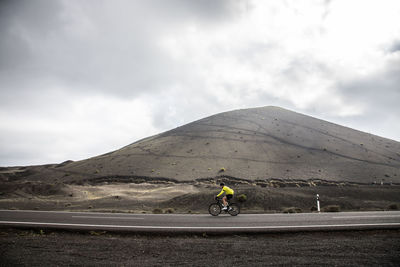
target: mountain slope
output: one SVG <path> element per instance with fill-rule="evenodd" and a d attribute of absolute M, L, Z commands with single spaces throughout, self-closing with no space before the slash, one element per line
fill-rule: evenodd
<path fill-rule="evenodd" d="M 341 181 L 363 183 L 382 182 L 380 181 L 400 183 L 400 143 L 395 141 L 365 133 L 276 107 L 264 107 L 250 109 L 230 111 L 205 118 L 157 135 L 136 142 L 116 151 L 78 162 L 67 162 L 61 165 L 48 167 L 26 178 L 42 180 L 44 176 L 65 181 L 73 181 L 110 178 L 118 176 L 125 177 L 165 178 L 180 181 L 192 180 L 202 178 L 211 178 L 223 175 L 251 180 L 280 179 L 298 179 L 302 180 L 317 179 L 337 182 Z"/>

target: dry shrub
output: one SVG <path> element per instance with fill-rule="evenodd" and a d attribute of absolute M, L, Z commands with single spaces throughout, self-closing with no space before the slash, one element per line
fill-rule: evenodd
<path fill-rule="evenodd" d="M 313 206 L 312 206 L 310 210 L 312 212 L 318 211 L 317 207 Z"/>
<path fill-rule="evenodd" d="M 165 213 L 171 213 L 169 214 L 174 213 L 174 210 L 171 208 L 167 208 L 169 209 L 165 210 Z"/>
<path fill-rule="evenodd" d="M 246 202 L 247 200 L 247 195 L 246 194 L 242 194 L 238 196 L 238 201 L 242 203 Z"/>
<path fill-rule="evenodd" d="M 153 214 L 161 214 L 162 212 L 163 211 L 159 208 L 155 208 L 154 210 L 153 208 Z"/>
<path fill-rule="evenodd" d="M 336 205 L 329 205 L 331 206 L 327 206 L 323 208 L 323 211 L 326 212 L 340 212 L 340 206 Z"/>
<path fill-rule="evenodd" d="M 302 211 L 302 209 L 297 207 L 287 207 L 289 208 L 285 208 L 283 209 L 283 213 L 301 213 Z"/>
<path fill-rule="evenodd" d="M 89 234 L 94 236 L 98 236 L 103 235 L 107 232 L 105 231 L 90 231 Z"/>

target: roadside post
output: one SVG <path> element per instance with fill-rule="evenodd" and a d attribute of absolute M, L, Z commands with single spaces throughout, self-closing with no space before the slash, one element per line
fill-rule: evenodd
<path fill-rule="evenodd" d="M 318 213 L 320 213 L 320 207 L 319 194 L 316 195 L 317 207 Z"/>

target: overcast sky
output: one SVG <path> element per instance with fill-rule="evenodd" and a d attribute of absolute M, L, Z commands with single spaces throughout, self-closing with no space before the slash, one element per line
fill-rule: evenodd
<path fill-rule="evenodd" d="M 34 0 L 30 1 L 4 0 L 0 2 L 0 166 L 43 164 L 83 159 L 112 151 L 138 140 L 216 113 L 237 109 L 274 105 L 367 132 L 400 141 L 400 1 L 378 0 L 287 1 L 149 0 L 137 1 L 125 0 L 65 0 Z"/>

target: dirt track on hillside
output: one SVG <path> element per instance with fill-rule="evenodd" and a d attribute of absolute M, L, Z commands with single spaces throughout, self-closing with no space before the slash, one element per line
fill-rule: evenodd
<path fill-rule="evenodd" d="M 112 265 L 125 266 L 175 266 L 179 265 L 192 266 L 270 266 L 274 265 L 339 266 L 398 266 L 400 259 L 400 230 L 341 232 L 296 233 L 229 236 L 204 236 L 200 235 L 182 236 L 154 236 L 114 234 L 94 232 L 87 233 L 57 232 L 0 229 L 0 244 L 1 266 L 108 266 Z"/>

